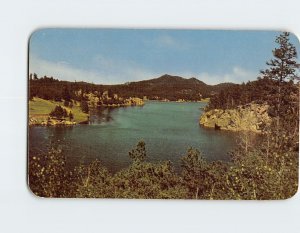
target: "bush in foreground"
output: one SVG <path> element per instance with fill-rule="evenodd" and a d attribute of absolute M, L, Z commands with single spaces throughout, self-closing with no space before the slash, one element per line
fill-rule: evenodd
<path fill-rule="evenodd" d="M 112 174 L 97 160 L 87 165 L 81 165 L 71 169 L 67 167 L 62 151 L 53 149 L 41 156 L 29 156 L 29 186 L 36 195 L 44 197 L 124 198 L 139 198 L 146 199 L 150 198 L 165 199 L 248 199 L 252 200 L 275 199 L 285 199 L 294 195 L 298 187 L 298 154 L 294 151 L 290 151 L 280 154 L 275 149 L 266 153 L 265 143 L 266 137 L 260 147 L 254 146 L 247 149 L 247 154 L 242 147 L 232 153 L 232 160 L 228 162 L 217 161 L 213 162 L 206 161 L 198 150 L 190 148 L 182 158 L 181 173 L 176 173 L 171 163 L 167 161 L 154 164 L 147 161 L 145 143 L 140 141 L 129 154 L 132 162 L 129 167 Z M 269 145 L 271 149 L 273 141 Z"/>

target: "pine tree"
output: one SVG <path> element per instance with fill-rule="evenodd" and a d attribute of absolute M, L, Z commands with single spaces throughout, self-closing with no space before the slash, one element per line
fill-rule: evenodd
<path fill-rule="evenodd" d="M 145 161 L 146 157 L 146 153 L 145 142 L 143 141 L 139 141 L 136 147 L 129 152 L 129 157 L 132 159 L 133 163 L 140 163 Z"/>
<path fill-rule="evenodd" d="M 270 107 L 270 112 L 275 118 L 273 129 L 275 139 L 277 146 L 283 150 L 293 148 L 298 138 L 299 120 L 299 88 L 295 83 L 299 83 L 299 70 L 300 66 L 297 62 L 297 53 L 296 48 L 290 41 L 289 34 L 288 32 L 284 32 L 277 37 L 275 42 L 278 44 L 278 48 L 273 49 L 273 59 L 266 63 L 270 67 L 265 70 L 261 71 L 262 77 L 273 81 L 273 85 L 271 86 L 269 96 L 274 97 L 268 100 Z"/>
<path fill-rule="evenodd" d="M 299 77 L 296 72 L 299 67 L 300 67 L 297 63 L 297 54 L 296 47 L 292 44 L 290 42 L 289 34 L 288 32 L 284 32 L 278 36 L 275 41 L 279 46 L 280 47 L 274 49 L 273 52 L 274 58 L 270 60 L 270 61 L 266 63 L 270 68 L 260 72 L 266 77 L 276 80 L 279 83 L 286 82 L 284 81 L 290 80 L 294 81 L 295 80 L 299 80 Z"/>
<path fill-rule="evenodd" d="M 51 117 L 55 117 L 60 119 L 68 116 L 66 109 L 62 107 L 59 105 L 57 105 L 53 111 L 52 110 L 50 114 L 49 114 Z"/>
<path fill-rule="evenodd" d="M 65 101 L 69 102 L 71 98 L 70 91 L 68 87 L 66 86 L 64 86 L 62 92 L 62 97 Z"/>
<path fill-rule="evenodd" d="M 73 113 L 70 111 L 69 114 L 69 120 L 72 121 L 73 121 L 74 117 Z"/>
<path fill-rule="evenodd" d="M 81 109 L 84 113 L 88 113 L 89 111 L 89 109 L 88 102 L 84 100 L 82 100 L 81 103 Z"/>
<path fill-rule="evenodd" d="M 282 114 L 286 114 L 282 110 L 284 98 L 285 95 L 290 95 L 290 90 L 288 89 L 292 86 L 285 84 L 289 81 L 292 82 L 300 80 L 298 75 L 297 70 L 300 66 L 297 62 L 297 54 L 296 47 L 290 43 L 289 32 L 284 32 L 277 37 L 275 42 L 280 46 L 273 50 L 273 56 L 275 57 L 266 63 L 269 67 L 268 69 L 260 71 L 264 78 L 275 80 L 277 87 L 273 87 L 276 89 L 275 108 L 276 115 L 277 121 L 277 128 L 279 125 L 279 121 Z"/>

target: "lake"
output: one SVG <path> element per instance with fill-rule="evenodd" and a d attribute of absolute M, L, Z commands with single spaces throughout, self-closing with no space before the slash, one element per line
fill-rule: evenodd
<path fill-rule="evenodd" d="M 203 156 L 209 160 L 229 160 L 228 152 L 233 149 L 236 143 L 236 134 L 231 132 L 217 131 L 213 129 L 205 129 L 199 125 L 199 118 L 206 104 L 204 103 L 187 103 L 165 102 L 147 101 L 144 106 L 116 108 L 109 108 L 93 110 L 90 117 L 90 124 L 86 125 L 78 125 L 71 127 L 41 127 L 35 126 L 29 128 L 29 152 L 45 151 L 47 146 L 51 144 L 59 146 L 63 149 L 68 165 L 77 165 L 81 163 L 89 163 L 97 158 L 112 172 L 116 172 L 122 168 L 127 167 L 130 163 L 128 153 L 140 140 L 144 140 L 146 144 L 147 156 L 147 160 L 153 162 L 169 160 L 173 163 L 177 170 L 180 165 L 180 159 L 186 152 L 189 147 L 197 148 L 202 152 Z"/>

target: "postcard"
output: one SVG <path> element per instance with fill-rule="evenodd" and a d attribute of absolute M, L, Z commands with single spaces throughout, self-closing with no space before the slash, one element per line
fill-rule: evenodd
<path fill-rule="evenodd" d="M 250 200 L 280 200 L 292 197 L 298 191 L 299 147 L 299 96 L 300 66 L 297 56 L 300 50 L 299 41 L 293 33 L 281 31 L 235 30 L 133 29 L 46 28 L 34 31 L 29 40 L 28 69 L 28 186 L 35 196 L 54 198 L 99 198 L 158 199 Z"/>

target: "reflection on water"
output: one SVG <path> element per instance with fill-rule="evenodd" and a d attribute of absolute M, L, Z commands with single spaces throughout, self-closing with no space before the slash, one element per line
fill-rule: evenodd
<path fill-rule="evenodd" d="M 128 153 L 140 140 L 144 140 L 146 144 L 147 154 L 148 160 L 154 162 L 165 160 L 169 160 L 174 164 L 177 169 L 180 165 L 180 159 L 186 152 L 189 147 L 193 147 L 199 149 L 208 160 L 228 160 L 228 153 L 235 145 L 236 134 L 228 132 L 218 131 L 204 128 L 199 126 L 199 117 L 204 106 L 204 103 L 175 103 L 147 102 L 145 106 L 141 107 L 102 108 L 91 110 L 90 121 L 90 125 L 79 125 L 72 127 L 31 127 L 29 130 L 29 147 L 30 153 L 37 151 L 45 151 L 47 146 L 53 145 L 62 147 L 67 159 L 67 163 L 73 165 L 90 162 L 97 158 L 111 171 L 116 171 L 127 166 L 130 162 Z"/>
<path fill-rule="evenodd" d="M 116 108 L 109 108 L 111 107 L 106 108 L 102 108 L 100 107 L 96 109 L 92 109 L 90 113 L 90 124 L 100 124 L 104 122 L 108 122 L 113 120 L 112 113 L 115 109 Z"/>

